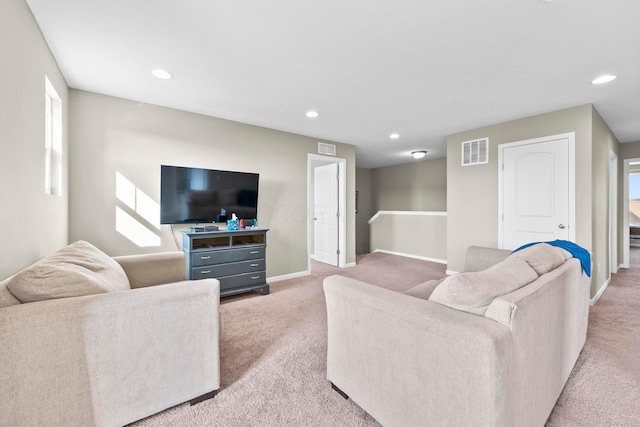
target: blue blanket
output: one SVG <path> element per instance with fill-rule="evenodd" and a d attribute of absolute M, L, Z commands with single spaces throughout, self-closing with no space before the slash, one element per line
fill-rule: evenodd
<path fill-rule="evenodd" d="M 562 248 L 569 252 L 576 258 L 580 261 L 583 270 L 588 277 L 591 277 L 591 260 L 589 252 L 585 249 L 578 245 L 572 242 L 564 240 L 556 240 L 552 241 L 542 242 L 537 242 L 526 244 L 512 251 L 515 252 L 536 244 L 542 243 L 546 243 L 550 245 Z"/>

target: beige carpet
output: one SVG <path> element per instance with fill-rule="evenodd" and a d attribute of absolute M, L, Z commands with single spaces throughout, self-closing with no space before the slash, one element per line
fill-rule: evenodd
<path fill-rule="evenodd" d="M 221 308 L 222 328 L 221 345 L 222 387 L 215 398 L 194 406 L 183 404 L 133 424 L 141 426 L 379 426 L 372 418 L 349 400 L 345 400 L 332 390 L 326 379 L 326 313 L 322 283 L 324 277 L 337 273 L 401 291 L 428 280 L 445 276 L 445 265 L 384 254 L 375 253 L 359 257 L 357 267 L 342 270 L 314 262 L 311 276 L 274 283 L 269 296 L 251 295 L 224 299 Z M 640 268 L 633 268 L 618 274 L 601 300 L 591 311 L 588 342 L 572 375 L 548 422 L 548 426 L 640 426 L 640 379 L 634 363 L 640 353 Z"/>
<path fill-rule="evenodd" d="M 631 269 L 622 269 L 612 277 L 612 282 L 598 301 L 590 310 L 587 341 L 570 377 L 547 423 L 547 427 L 584 426 L 640 426 L 640 248 L 631 248 Z"/>

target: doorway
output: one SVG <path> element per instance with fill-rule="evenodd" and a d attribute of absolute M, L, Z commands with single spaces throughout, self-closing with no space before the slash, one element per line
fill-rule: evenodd
<path fill-rule="evenodd" d="M 618 202 L 617 198 L 618 188 L 618 164 L 617 166 L 618 159 L 616 154 L 610 150 L 609 188 L 609 248 L 610 274 L 617 273 L 618 269 L 618 215 Z"/>
<path fill-rule="evenodd" d="M 308 154 L 308 257 L 309 261 L 308 270 L 311 271 L 310 259 L 312 259 L 342 268 L 346 266 L 346 170 L 346 159 L 314 154 Z M 321 211 L 316 212 L 316 202 L 324 206 Z M 329 177 L 337 172 L 335 181 Z"/>
<path fill-rule="evenodd" d="M 498 239 L 500 248 L 514 249 L 526 243 L 559 239 L 575 241 L 575 188 L 574 159 L 575 133 L 568 133 L 499 145 L 499 218 Z"/>
<path fill-rule="evenodd" d="M 623 254 L 622 267 L 626 268 L 630 268 L 630 247 L 640 246 L 640 158 L 625 159 L 623 169 L 624 178 L 623 191 L 624 196 L 623 201 Z"/>

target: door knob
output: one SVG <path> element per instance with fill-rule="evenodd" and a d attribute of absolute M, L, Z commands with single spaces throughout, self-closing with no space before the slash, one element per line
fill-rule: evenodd
<path fill-rule="evenodd" d="M 558 227 L 560 229 L 565 229 L 565 225 L 563 224 L 559 224 Z"/>

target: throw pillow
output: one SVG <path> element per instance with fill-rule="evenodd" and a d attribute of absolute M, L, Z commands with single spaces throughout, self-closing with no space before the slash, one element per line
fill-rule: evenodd
<path fill-rule="evenodd" d="M 130 289 L 130 285 L 125 272 L 117 262 L 89 243 L 84 241 L 78 241 L 61 249 L 55 253 L 40 260 L 10 278 L 7 284 L 9 291 L 19 300 L 24 303 L 60 298 L 88 295 Z"/>
<path fill-rule="evenodd" d="M 479 315 L 484 315 L 489 305 L 495 298 L 509 293 L 537 279 L 538 275 L 525 261 L 519 258 L 507 258 L 506 260 L 486 270 L 478 272 L 462 273 L 447 278 L 435 288 L 428 300 L 459 310 Z"/>

